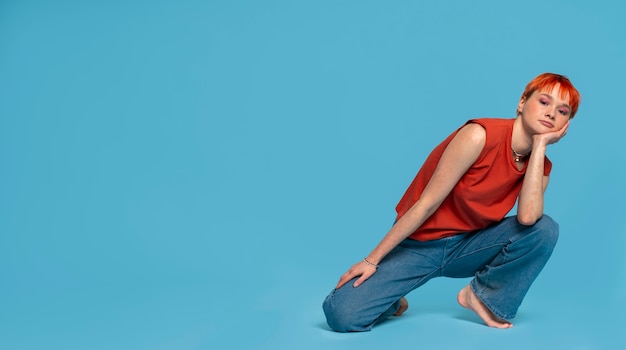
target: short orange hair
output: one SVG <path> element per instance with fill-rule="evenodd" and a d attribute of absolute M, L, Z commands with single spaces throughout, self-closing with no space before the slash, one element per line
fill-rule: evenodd
<path fill-rule="evenodd" d="M 542 73 L 528 83 L 521 97 L 524 102 L 536 91 L 552 90 L 557 85 L 559 85 L 559 94 L 561 99 L 569 98 L 569 104 L 571 108 L 571 112 L 570 119 L 573 118 L 577 111 L 581 99 L 580 94 L 570 81 L 566 76 L 552 73 Z"/>

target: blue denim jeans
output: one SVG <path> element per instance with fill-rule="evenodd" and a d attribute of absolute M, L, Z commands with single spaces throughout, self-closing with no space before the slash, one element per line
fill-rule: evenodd
<path fill-rule="evenodd" d="M 550 216 L 545 215 L 533 225 L 526 226 L 519 223 L 515 217 L 507 217 L 499 223 L 478 231 L 425 242 L 406 239 L 393 250 L 381 261 L 377 272 L 357 288 L 353 287 L 355 279 L 332 291 L 326 298 L 323 305 L 328 324 L 333 330 L 342 332 L 371 330 L 372 326 L 394 314 L 399 307 L 399 299 L 425 283 L 432 278 L 441 276 L 457 278 L 473 277 L 470 285 L 475 294 L 494 315 L 506 321 L 514 318 L 521 303 L 529 288 L 548 260 L 558 239 L 558 225 Z"/>

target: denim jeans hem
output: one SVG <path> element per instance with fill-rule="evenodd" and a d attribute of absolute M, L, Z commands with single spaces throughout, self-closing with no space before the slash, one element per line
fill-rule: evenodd
<path fill-rule="evenodd" d="M 479 291 L 476 285 L 477 283 L 474 278 L 470 283 L 470 287 L 476 296 L 488 310 L 501 320 L 509 322 L 514 319 L 516 315 L 506 315 L 498 310 L 496 307 L 486 300 L 484 293 L 485 288 L 483 288 Z"/>

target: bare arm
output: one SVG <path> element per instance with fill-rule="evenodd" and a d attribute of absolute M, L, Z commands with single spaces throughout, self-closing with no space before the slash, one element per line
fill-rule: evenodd
<path fill-rule="evenodd" d="M 558 142 L 565 134 L 569 125 L 569 121 L 562 129 L 555 132 L 534 135 L 533 140 L 533 145 L 531 154 L 518 200 L 517 217 L 518 221 L 524 225 L 532 225 L 543 216 L 544 202 L 544 194 L 549 182 L 549 176 L 544 176 L 544 164 L 547 145 Z"/>
<path fill-rule="evenodd" d="M 547 187 L 549 180 L 549 176 L 544 175 L 545 146 L 541 147 L 533 147 L 520 193 L 518 199 L 517 218 L 520 223 L 524 225 L 532 225 L 543 215 L 544 193 Z"/>
<path fill-rule="evenodd" d="M 377 265 L 388 253 L 424 223 L 438 208 L 460 179 L 476 160 L 484 147 L 486 136 L 485 130 L 479 124 L 468 124 L 457 133 L 444 152 L 429 182 L 418 200 L 409 210 L 406 214 L 402 216 L 367 257 L 368 261 Z M 336 288 L 340 287 L 355 277 L 360 276 L 354 284 L 356 288 L 376 272 L 376 268 L 361 261 L 350 268 L 346 273 L 341 276 Z"/>

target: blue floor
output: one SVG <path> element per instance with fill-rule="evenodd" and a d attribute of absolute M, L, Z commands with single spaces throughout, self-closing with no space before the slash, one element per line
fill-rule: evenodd
<path fill-rule="evenodd" d="M 626 45 L 622 37 L 624 5 L 618 1 L 529 1 L 519 4 L 484 1 L 415 2 L 341 1 L 86 1 L 5 0 L 0 7 L 0 349 L 176 349 L 556 349 L 625 349 L 624 320 L 626 287 L 625 156 L 623 145 Z M 470 280 L 436 279 L 409 295 L 410 310 L 363 334 L 338 334 L 327 329 L 320 304 L 344 271 L 369 253 L 393 222 L 395 205 L 431 148 L 468 119 L 476 117 L 513 117 L 519 97 L 527 81 L 545 71 L 567 74 L 582 93 L 582 103 L 566 137 L 547 151 L 554 165 L 544 210 L 560 223 L 561 235 L 556 251 L 523 303 L 513 329 L 500 330 L 484 327 L 478 317 L 456 304 L 456 293 Z"/>

